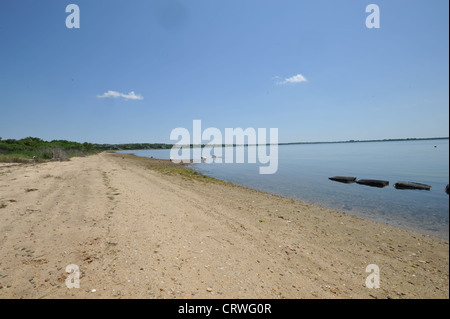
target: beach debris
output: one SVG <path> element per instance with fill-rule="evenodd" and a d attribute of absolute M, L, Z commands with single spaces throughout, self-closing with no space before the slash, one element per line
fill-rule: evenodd
<path fill-rule="evenodd" d="M 379 180 L 367 179 L 357 180 L 356 183 L 359 184 L 374 187 L 382 188 L 387 186 L 389 185 L 389 181 Z"/>
<path fill-rule="evenodd" d="M 431 186 L 424 184 L 413 182 L 409 182 L 401 181 L 399 182 L 398 182 L 393 186 L 397 189 L 410 189 L 421 190 L 425 190 L 429 191 L 431 188 Z"/>
<path fill-rule="evenodd" d="M 260 224 L 261 223 L 265 222 L 265 220 L 263 219 L 259 219 Z"/>
<path fill-rule="evenodd" d="M 356 182 L 356 177 L 340 176 L 329 177 L 330 180 L 338 182 L 345 183 L 347 184 Z"/>

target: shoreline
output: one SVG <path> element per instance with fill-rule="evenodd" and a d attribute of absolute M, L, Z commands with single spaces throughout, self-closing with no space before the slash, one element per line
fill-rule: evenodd
<path fill-rule="evenodd" d="M 231 184 L 246 189 L 253 190 L 275 196 L 278 196 L 289 200 L 293 200 L 301 202 L 309 205 L 321 207 L 323 208 L 356 217 L 366 220 L 381 224 L 390 226 L 408 231 L 410 231 L 429 237 L 447 242 L 450 241 L 448 233 L 441 233 L 437 234 L 433 231 L 428 232 L 422 229 L 420 229 L 418 225 L 415 226 L 402 224 L 401 221 L 388 221 L 381 218 L 374 214 L 370 216 L 362 214 L 358 211 L 356 212 L 348 210 L 345 210 L 333 207 L 317 202 L 310 201 L 303 199 L 278 193 L 266 191 L 261 189 L 254 188 L 239 184 L 233 182 L 215 178 L 214 176 L 204 175 L 210 178 L 216 179 L 223 182 Z M 203 173 L 196 170 L 199 174 L 203 174 Z M 191 168 L 195 170 L 195 167 Z"/>
<path fill-rule="evenodd" d="M 362 213 L 361 210 L 352 210 L 354 209 L 347 210 L 336 207 L 315 201 L 307 200 L 299 197 L 268 191 L 261 188 L 252 187 L 230 181 L 219 179 L 209 175 L 204 175 L 210 178 L 215 179 L 241 187 L 254 190 L 273 195 L 284 197 L 306 203 L 310 205 L 315 205 L 323 207 L 327 209 L 333 210 L 379 223 L 388 225 L 415 232 L 441 240 L 448 242 L 450 240 L 448 231 L 435 229 L 427 230 L 422 227 L 420 221 L 415 220 L 413 222 L 404 216 L 401 217 L 395 216 L 399 219 L 385 218 L 380 217 L 378 213 L 366 210 L 366 213 Z M 135 156 L 140 158 L 155 159 L 169 162 L 170 160 L 166 159 L 149 157 L 137 155 L 134 153 L 126 153 L 131 151 L 123 151 L 114 152 L 117 154 L 126 154 Z M 183 165 L 194 170 L 200 174 L 205 174 L 196 168 L 191 159 L 189 163 L 187 160 L 174 165 Z"/>
<path fill-rule="evenodd" d="M 0 167 L 0 204 L 7 205 L 0 209 L 0 287 L 0 298 L 244 298 L 248 299 L 275 298 L 301 299 L 306 298 L 449 298 L 448 269 L 449 253 L 447 241 L 319 206 L 221 181 L 194 173 L 168 161 L 140 157 L 128 154 L 101 153 L 65 162 L 53 162 Z M 82 272 L 80 289 L 67 289 L 64 283 L 66 276 L 65 267 L 70 264 L 78 264 Z M 370 289 L 365 286 L 366 266 L 376 264 L 380 269 L 380 289 Z"/>

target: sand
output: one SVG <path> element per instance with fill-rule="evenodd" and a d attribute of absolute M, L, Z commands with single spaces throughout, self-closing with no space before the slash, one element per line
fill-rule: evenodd
<path fill-rule="evenodd" d="M 449 298 L 449 242 L 324 208 L 218 181 L 164 173 L 151 165 L 152 160 L 117 154 L 102 153 L 87 157 L 73 158 L 69 161 L 0 166 L 0 298 L 205 298 L 288 299 L 320 298 Z M 76 264 L 80 270 L 80 288 L 66 288 L 66 266 Z M 380 289 L 366 287 L 366 267 L 373 263 L 379 267 Z"/>

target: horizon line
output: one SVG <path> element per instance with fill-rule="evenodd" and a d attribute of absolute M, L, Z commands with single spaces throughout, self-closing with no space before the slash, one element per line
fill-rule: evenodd
<path fill-rule="evenodd" d="M 271 143 L 261 144 L 263 145 L 283 145 L 306 144 L 321 144 L 344 143 L 353 143 L 376 142 L 403 141 L 426 140 L 450 139 L 450 137 L 426 137 L 424 138 L 400 138 L 380 139 L 358 140 L 353 140 L 327 141 L 322 141 L 300 142 L 287 142 Z M 118 143 L 114 144 L 108 143 L 91 143 L 97 145 L 110 145 L 112 146 L 117 145 L 144 144 L 150 145 L 150 144 L 173 145 L 178 145 L 176 144 L 157 142 L 136 142 L 132 143 Z M 179 146 L 215 146 L 256 146 L 260 144 L 184 144 Z"/>

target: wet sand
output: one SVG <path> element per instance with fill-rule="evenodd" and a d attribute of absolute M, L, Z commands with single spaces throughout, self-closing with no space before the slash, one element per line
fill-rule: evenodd
<path fill-rule="evenodd" d="M 73 158 L 69 161 L 0 166 L 0 298 L 270 298 L 449 298 L 449 247 L 446 241 L 320 207 L 195 175 L 179 174 L 175 165 L 164 161 L 140 158 L 130 155 L 104 153 L 87 157 Z M 67 289 L 65 282 L 67 277 L 66 268 L 69 264 L 76 264 L 81 271 L 80 288 Z M 376 264 L 380 270 L 380 289 L 366 288 L 366 266 Z"/>

